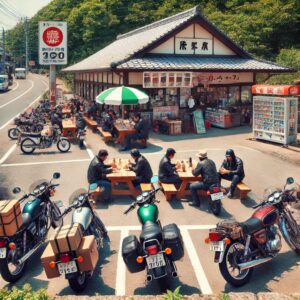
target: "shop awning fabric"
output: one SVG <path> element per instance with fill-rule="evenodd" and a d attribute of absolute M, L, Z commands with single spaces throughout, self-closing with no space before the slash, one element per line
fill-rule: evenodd
<path fill-rule="evenodd" d="M 122 86 L 120 87 L 116 87 L 110 88 L 106 90 L 101 93 L 96 97 L 96 101 L 101 104 L 112 105 L 131 105 L 144 104 L 148 102 L 149 100 L 149 96 L 143 92 L 135 88 L 134 88 Z"/>

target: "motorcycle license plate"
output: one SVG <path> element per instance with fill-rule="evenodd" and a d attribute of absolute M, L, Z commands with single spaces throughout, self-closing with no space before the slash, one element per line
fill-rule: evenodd
<path fill-rule="evenodd" d="M 6 258 L 6 253 L 7 251 L 6 250 L 8 249 L 4 248 L 0 248 L 0 258 Z"/>
<path fill-rule="evenodd" d="M 210 250 L 216 252 L 223 252 L 224 250 L 224 242 L 222 241 L 218 241 L 220 242 L 212 242 L 210 245 Z"/>
<path fill-rule="evenodd" d="M 166 265 L 164 257 L 165 256 L 161 253 L 157 253 L 159 254 L 148 256 L 150 257 L 146 257 L 146 261 L 147 263 L 148 269 L 152 269 L 164 266 Z"/>
<path fill-rule="evenodd" d="M 58 266 L 59 273 L 62 275 L 64 274 L 68 274 L 77 272 L 77 266 L 75 261 L 71 261 L 67 263 L 59 263 Z"/>
<path fill-rule="evenodd" d="M 223 194 L 224 193 L 221 192 L 212 194 L 211 195 L 212 202 L 213 201 L 221 200 L 223 198 Z"/>

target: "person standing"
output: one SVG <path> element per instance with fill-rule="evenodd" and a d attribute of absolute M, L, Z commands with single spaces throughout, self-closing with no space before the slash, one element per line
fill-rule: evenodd
<path fill-rule="evenodd" d="M 133 183 L 136 187 L 137 186 L 142 183 L 150 183 L 152 178 L 153 174 L 149 161 L 143 156 L 141 154 L 138 149 L 132 149 L 130 153 L 135 162 L 134 164 L 129 164 L 129 169 L 135 173 L 136 174 L 136 178 Z"/>
<path fill-rule="evenodd" d="M 193 176 L 197 176 L 201 175 L 201 181 L 190 184 L 190 188 L 192 196 L 192 201 L 188 203 L 191 206 L 200 206 L 200 200 L 198 196 L 198 191 L 201 190 L 207 191 L 213 185 L 219 185 L 219 176 L 214 161 L 210 159 L 208 159 L 206 150 L 201 150 L 197 155 L 199 159 L 199 161 L 196 167 L 192 172 Z"/>
<path fill-rule="evenodd" d="M 223 179 L 231 181 L 231 185 L 227 194 L 227 198 L 232 198 L 234 194 L 237 184 L 242 181 L 245 176 L 243 162 L 240 158 L 236 157 L 234 152 L 232 149 L 228 149 L 225 154 L 226 159 L 223 162 L 219 171 L 220 176 L 219 174 L 220 181 L 221 183 L 221 179 Z"/>
<path fill-rule="evenodd" d="M 176 165 L 171 162 L 171 161 L 175 156 L 176 151 L 172 148 L 168 148 L 165 155 L 161 160 L 159 166 L 159 170 L 158 175 L 160 182 L 165 183 L 170 183 L 178 185 L 182 182 L 181 181 L 177 173 L 176 169 Z"/>
<path fill-rule="evenodd" d="M 112 173 L 113 171 L 112 165 L 107 164 L 103 163 L 107 160 L 108 156 L 108 151 L 104 149 L 101 149 L 91 162 L 88 168 L 87 177 L 89 184 L 96 183 L 100 186 L 104 188 L 103 195 L 103 200 L 105 201 L 109 201 L 111 197 L 111 183 L 108 179 L 106 175 Z"/>

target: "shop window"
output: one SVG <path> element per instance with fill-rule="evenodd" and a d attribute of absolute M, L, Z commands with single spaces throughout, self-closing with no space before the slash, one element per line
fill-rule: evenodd
<path fill-rule="evenodd" d="M 158 87 L 159 85 L 159 73 L 152 73 L 152 86 L 154 87 Z"/>
<path fill-rule="evenodd" d="M 183 78 L 183 74 L 181 73 L 176 73 L 176 87 L 181 87 L 182 86 Z"/>
<path fill-rule="evenodd" d="M 168 86 L 170 87 L 174 87 L 175 85 L 175 73 L 169 73 L 169 79 Z"/>
<path fill-rule="evenodd" d="M 241 91 L 241 100 L 242 104 L 247 104 L 251 103 L 251 87 L 249 86 L 242 86 Z"/>
<path fill-rule="evenodd" d="M 237 102 L 240 102 L 240 90 L 239 86 L 231 86 L 229 87 L 228 100 L 228 106 L 233 106 L 239 103 Z"/>
<path fill-rule="evenodd" d="M 189 88 L 181 88 L 180 91 L 180 107 L 182 108 L 186 108 L 188 103 L 188 99 L 190 98 L 191 94 L 191 89 Z"/>
<path fill-rule="evenodd" d="M 210 103 L 214 106 L 221 107 L 225 107 L 228 105 L 227 96 L 227 88 L 225 87 L 214 87 L 210 88 L 212 91 L 213 103 Z"/>
<path fill-rule="evenodd" d="M 166 87 L 167 85 L 167 73 L 160 73 L 160 87 Z"/>

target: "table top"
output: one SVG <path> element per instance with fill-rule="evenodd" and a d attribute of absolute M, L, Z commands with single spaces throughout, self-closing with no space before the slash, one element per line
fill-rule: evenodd
<path fill-rule="evenodd" d="M 66 119 L 62 120 L 62 122 L 63 128 L 76 128 L 76 122 L 71 119 Z"/>
<path fill-rule="evenodd" d="M 128 178 L 126 179 L 131 180 L 135 179 L 136 175 L 134 172 L 126 168 L 128 164 L 128 159 L 120 159 L 116 158 L 116 164 L 119 169 L 120 167 L 120 170 L 115 171 L 114 169 L 113 173 L 108 174 L 107 177 L 108 178 L 112 179 L 113 178 L 124 178 L 122 179 Z M 108 162 L 111 164 L 112 162 L 113 161 Z"/>
<path fill-rule="evenodd" d="M 127 125 L 120 123 L 122 124 L 115 124 L 114 126 L 117 130 L 118 131 L 122 131 L 135 132 L 134 126 L 133 128 L 131 125 Z"/>
<path fill-rule="evenodd" d="M 185 171 L 182 171 L 182 170 L 181 166 L 178 172 L 177 172 L 181 180 L 182 179 L 192 180 L 196 181 L 201 180 L 201 176 L 195 176 L 192 174 L 192 170 L 196 168 L 197 164 L 195 161 L 192 162 L 193 166 L 191 167 L 189 167 L 189 163 L 188 160 L 184 160 L 185 168 L 186 166 Z M 180 163 L 181 165 L 181 160 Z"/>
<path fill-rule="evenodd" d="M 71 109 L 62 109 L 62 113 L 65 114 L 70 114 L 71 113 Z"/>

